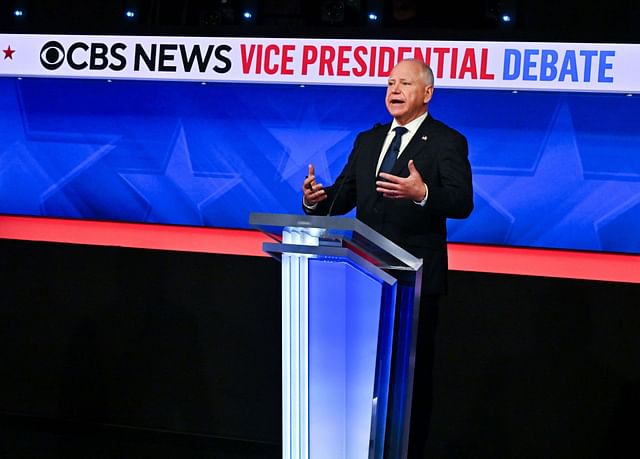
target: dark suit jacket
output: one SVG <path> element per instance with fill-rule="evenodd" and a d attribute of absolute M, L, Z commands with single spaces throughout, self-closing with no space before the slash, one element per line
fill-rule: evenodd
<path fill-rule="evenodd" d="M 417 257 L 423 258 L 423 273 L 422 292 L 426 294 L 439 294 L 447 291 L 447 278 L 446 218 L 466 218 L 473 210 L 473 194 L 467 142 L 463 135 L 428 115 L 396 162 L 391 173 L 398 176 L 408 177 L 408 162 L 411 158 L 429 189 L 427 204 L 422 207 L 409 200 L 397 200 L 384 198 L 376 190 L 376 166 L 390 124 L 379 125 L 358 135 L 346 166 L 333 185 L 326 188 L 327 198 L 312 211 L 305 209 L 306 213 L 326 215 L 333 203 L 331 215 L 340 215 L 349 212 L 355 205 L 357 218 Z"/>

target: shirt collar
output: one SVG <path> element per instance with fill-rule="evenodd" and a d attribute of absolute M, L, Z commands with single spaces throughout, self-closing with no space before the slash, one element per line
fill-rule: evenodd
<path fill-rule="evenodd" d="M 421 115 L 415 119 L 403 126 L 413 135 L 417 131 L 419 127 L 426 118 L 429 112 L 425 112 L 425 113 Z M 393 119 L 389 132 L 393 132 L 394 127 L 400 126 L 396 119 Z"/>

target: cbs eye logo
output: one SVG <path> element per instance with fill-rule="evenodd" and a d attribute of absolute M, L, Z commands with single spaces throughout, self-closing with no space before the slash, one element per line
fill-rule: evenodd
<path fill-rule="evenodd" d="M 65 57 L 65 51 L 61 43 L 54 41 L 50 41 L 45 43 L 41 50 L 40 56 L 40 60 L 43 67 L 48 70 L 54 70 L 59 68 L 63 64 Z"/>

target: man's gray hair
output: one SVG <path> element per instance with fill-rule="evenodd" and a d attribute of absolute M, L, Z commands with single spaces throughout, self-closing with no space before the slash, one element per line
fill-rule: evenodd
<path fill-rule="evenodd" d="M 420 72 L 426 86 L 430 86 L 434 84 L 434 77 L 432 69 L 429 65 L 422 61 L 417 59 L 410 58 L 403 60 L 417 63 L 420 67 Z"/>
<path fill-rule="evenodd" d="M 422 72 L 424 75 L 426 85 L 429 86 L 434 84 L 434 77 L 433 72 L 431 68 L 427 63 L 422 62 L 423 66 L 423 70 Z"/>

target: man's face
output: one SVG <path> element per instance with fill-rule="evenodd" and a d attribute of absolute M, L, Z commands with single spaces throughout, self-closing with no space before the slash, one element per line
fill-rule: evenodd
<path fill-rule="evenodd" d="M 421 73 L 421 67 L 418 63 L 410 61 L 402 61 L 393 68 L 389 77 L 386 98 L 386 106 L 390 114 L 402 125 L 406 124 L 424 113 L 433 93 L 433 85 L 427 86 Z"/>

